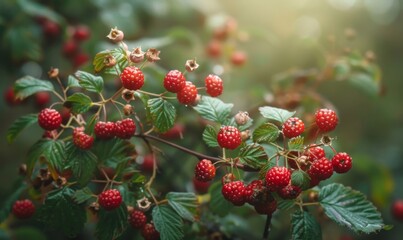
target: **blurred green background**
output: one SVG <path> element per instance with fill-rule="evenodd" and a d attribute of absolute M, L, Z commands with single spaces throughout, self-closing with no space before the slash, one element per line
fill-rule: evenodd
<path fill-rule="evenodd" d="M 394 220 L 390 212 L 391 205 L 395 199 L 403 199 L 403 190 L 400 186 L 403 181 L 403 147 L 403 109 L 401 105 L 403 84 L 401 77 L 403 62 L 403 0 L 311 0 L 265 1 L 261 0 L 239 1 L 147 0 L 118 1 L 108 0 L 76 1 L 46 0 L 41 1 L 25 0 L 3 0 L 0 9 L 0 87 L 3 93 L 20 77 L 28 74 L 47 80 L 47 71 L 52 67 L 58 67 L 64 77 L 79 68 L 92 72 L 91 60 L 96 53 L 112 46 L 106 39 L 109 29 L 116 26 L 125 32 L 125 40 L 130 49 L 141 45 L 143 49 L 155 47 L 161 50 L 159 66 L 165 69 L 183 69 L 184 61 L 195 57 L 201 66 L 198 73 L 190 74 L 190 79 L 201 82 L 200 77 L 212 72 L 223 75 L 225 89 L 221 99 L 235 104 L 234 112 L 272 103 L 271 97 L 275 96 L 273 85 L 279 73 L 288 74 L 299 69 L 318 71 L 324 68 L 326 59 L 352 51 L 365 56 L 379 66 L 382 72 L 382 81 L 379 85 L 381 94 L 368 93 L 367 88 L 354 86 L 347 81 L 326 81 L 316 90 L 337 108 L 341 121 L 334 135 L 337 135 L 337 148 L 351 154 L 354 160 L 354 169 L 348 174 L 332 179 L 364 192 L 378 207 L 387 223 L 395 226 L 391 231 L 369 236 L 356 236 L 334 225 L 327 226 L 324 230 L 325 239 L 337 239 L 346 234 L 356 239 L 399 239 L 403 236 L 402 223 Z M 41 129 L 33 127 L 24 132 L 12 145 L 8 144 L 5 137 L 7 128 L 18 116 L 39 111 L 33 98 L 20 105 L 11 106 L 4 101 L 0 102 L 0 161 L 0 201 L 12 191 L 11 187 L 18 175 L 18 167 L 24 160 L 27 150 L 42 134 Z M 236 31 L 226 40 L 220 57 L 213 58 L 206 51 L 217 28 L 229 19 L 237 23 Z M 64 44 L 70 40 L 72 29 L 82 24 L 90 29 L 90 38 L 79 43 L 81 57 L 67 57 L 63 50 Z M 188 160 L 182 175 L 173 179 L 172 187 L 184 189 L 191 178 L 193 163 Z M 231 55 L 235 50 L 246 53 L 246 62 L 240 66 L 231 63 Z M 282 231 L 287 231 L 289 227 L 280 220 L 273 225 L 273 236 L 282 239 Z M 46 29 L 43 23 L 44 16 L 57 24 L 58 30 Z M 263 219 L 257 218 L 255 226 L 259 236 L 264 223 Z M 112 86 L 115 79 L 109 79 Z M 177 168 L 183 164 L 176 162 Z"/>

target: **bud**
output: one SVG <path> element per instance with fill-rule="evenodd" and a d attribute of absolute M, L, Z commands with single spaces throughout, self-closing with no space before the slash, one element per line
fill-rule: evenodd
<path fill-rule="evenodd" d="M 19 168 L 19 174 L 22 176 L 26 176 L 27 172 L 27 165 L 25 164 L 21 164 Z"/>
<path fill-rule="evenodd" d="M 146 51 L 145 56 L 147 60 L 147 61 L 151 62 L 155 62 L 161 59 L 159 57 L 160 52 L 161 51 L 159 51 L 155 48 L 151 48 Z"/>
<path fill-rule="evenodd" d="M 139 210 L 144 212 L 148 210 L 151 206 L 151 202 L 145 197 L 142 198 L 138 200 L 137 201 L 137 206 Z"/>
<path fill-rule="evenodd" d="M 233 181 L 236 179 L 234 174 L 230 173 L 228 173 L 224 175 L 221 180 L 223 185 L 224 185 Z"/>
<path fill-rule="evenodd" d="M 136 47 L 138 48 L 134 48 L 132 52 L 129 54 L 129 58 L 131 62 L 136 63 L 138 63 L 144 60 L 145 52 L 144 53 L 141 49 L 141 47 Z"/>
<path fill-rule="evenodd" d="M 111 67 L 116 65 L 116 61 L 115 57 L 111 55 L 107 55 L 104 59 L 104 61 L 103 62 L 106 67 Z"/>
<path fill-rule="evenodd" d="M 124 33 L 120 30 L 117 29 L 117 27 L 113 28 L 112 28 L 110 32 L 107 36 L 107 38 L 108 38 L 114 42 L 115 43 L 121 42 L 122 41 L 124 37 Z"/>
<path fill-rule="evenodd" d="M 188 72 L 192 72 L 198 68 L 199 66 L 196 61 L 196 59 L 191 59 L 193 60 L 187 60 L 185 66 L 185 67 Z"/>
<path fill-rule="evenodd" d="M 58 68 L 54 68 L 52 67 L 48 72 L 48 76 L 51 78 L 57 78 L 59 74 L 59 70 Z"/>
<path fill-rule="evenodd" d="M 92 202 L 89 206 L 89 210 L 94 214 L 95 214 L 99 211 L 100 207 L 99 203 L 97 202 Z"/>
<path fill-rule="evenodd" d="M 332 138 L 329 136 L 324 135 L 321 139 L 322 140 L 320 140 L 322 144 L 329 146 L 333 145 L 332 144 L 333 138 Z"/>
<path fill-rule="evenodd" d="M 248 112 L 244 112 L 240 111 L 235 115 L 235 120 L 238 125 L 245 125 L 250 119 Z"/>
<path fill-rule="evenodd" d="M 126 104 L 123 109 L 124 115 L 127 116 L 128 116 L 134 113 L 134 109 L 133 106 L 129 105 L 131 104 Z"/>
<path fill-rule="evenodd" d="M 128 102 L 133 100 L 135 99 L 134 95 L 134 91 L 126 89 L 125 88 L 122 92 L 122 95 L 121 95 L 124 100 Z"/>
<path fill-rule="evenodd" d="M 250 135 L 250 130 L 246 130 L 241 132 L 241 137 L 242 141 L 244 141 L 248 139 L 249 139 Z"/>

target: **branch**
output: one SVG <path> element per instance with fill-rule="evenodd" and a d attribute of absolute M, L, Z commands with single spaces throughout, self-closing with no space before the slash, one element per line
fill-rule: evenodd
<path fill-rule="evenodd" d="M 214 162 L 222 161 L 222 159 L 215 157 L 209 156 L 192 150 L 176 144 L 165 140 L 158 137 L 157 136 L 140 134 L 136 134 L 135 137 L 139 137 L 145 140 L 149 139 L 163 143 L 177 149 L 187 153 L 196 157 L 201 161 L 201 160 L 206 159 L 210 160 Z M 254 172 L 258 171 L 258 169 L 252 168 L 248 166 L 238 163 L 237 162 L 234 166 L 245 171 Z M 223 164 L 230 165 L 228 161 Z"/>
<path fill-rule="evenodd" d="M 265 226 L 263 234 L 263 240 L 268 240 L 269 235 L 270 231 L 270 227 L 271 223 L 272 214 L 268 214 L 266 220 Z"/>

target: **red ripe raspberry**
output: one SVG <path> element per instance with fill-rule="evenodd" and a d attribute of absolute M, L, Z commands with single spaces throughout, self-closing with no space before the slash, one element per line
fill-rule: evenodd
<path fill-rule="evenodd" d="M 79 49 L 77 42 L 72 40 L 69 40 L 64 43 L 63 44 L 62 49 L 62 53 L 67 57 L 71 57 L 75 55 Z"/>
<path fill-rule="evenodd" d="M 312 162 L 316 160 L 326 157 L 324 149 L 318 146 L 314 146 L 316 147 L 309 147 L 305 152 L 305 154 L 311 162 Z"/>
<path fill-rule="evenodd" d="M 231 149 L 232 150 L 237 148 L 242 142 L 241 134 L 239 130 L 235 127 L 231 126 L 223 126 L 219 131 L 217 137 L 218 144 L 219 144 L 221 148 Z"/>
<path fill-rule="evenodd" d="M 301 192 L 301 188 L 297 186 L 291 185 L 289 185 L 285 187 L 277 191 L 277 192 L 281 198 L 286 199 L 293 199 L 297 198 L 300 194 Z"/>
<path fill-rule="evenodd" d="M 122 84 L 124 88 L 131 90 L 137 90 L 139 89 L 143 86 L 144 82 L 144 75 L 140 69 L 134 66 L 127 66 L 120 75 L 121 81 Z"/>
<path fill-rule="evenodd" d="M 117 208 L 121 205 L 122 201 L 122 199 L 121 195 L 119 191 L 115 189 L 110 189 L 101 193 L 98 197 L 98 204 L 106 210 L 112 210 Z"/>
<path fill-rule="evenodd" d="M 393 202 L 392 207 L 392 214 L 395 219 L 399 221 L 403 221 L 403 200 L 397 200 Z"/>
<path fill-rule="evenodd" d="M 130 214 L 129 219 L 129 221 L 130 225 L 134 228 L 139 229 L 143 228 L 146 224 L 147 222 L 147 218 L 145 214 L 141 211 L 135 210 Z"/>
<path fill-rule="evenodd" d="M 236 206 L 242 206 L 245 202 L 245 187 L 243 182 L 241 181 L 235 181 L 225 184 L 222 188 L 222 193 L 225 199 L 226 199 Z"/>
<path fill-rule="evenodd" d="M 244 52 L 238 51 L 234 52 L 231 56 L 231 61 L 233 65 L 239 66 L 243 65 L 246 61 L 247 60 L 247 56 Z"/>
<path fill-rule="evenodd" d="M 327 132 L 331 131 L 335 129 L 338 123 L 338 118 L 335 112 L 335 111 L 328 109 L 319 109 L 315 114 L 315 120 L 316 124 L 321 131 L 323 132 Z"/>
<path fill-rule="evenodd" d="M 321 181 L 327 179 L 331 177 L 333 173 L 333 169 L 332 162 L 327 159 L 325 157 L 318 160 L 316 160 L 312 163 L 308 172 L 308 173 L 311 177 L 316 178 Z"/>
<path fill-rule="evenodd" d="M 82 53 L 78 53 L 74 56 L 73 61 L 74 68 L 75 67 L 77 68 L 85 64 L 90 60 L 90 56 L 88 54 L 81 52 Z"/>
<path fill-rule="evenodd" d="M 22 102 L 21 100 L 16 98 L 15 94 L 14 89 L 11 85 L 10 87 L 8 87 L 4 93 L 4 98 L 8 105 L 9 104 L 11 106 L 20 104 Z"/>
<path fill-rule="evenodd" d="M 296 137 L 302 134 L 305 128 L 303 121 L 296 117 L 293 117 L 288 119 L 283 123 L 282 130 L 285 137 L 290 138 Z"/>
<path fill-rule="evenodd" d="M 200 194 L 204 194 L 207 193 L 210 186 L 211 182 L 206 182 L 200 181 L 195 178 L 193 178 L 192 183 L 193 181 L 193 186 L 195 191 Z"/>
<path fill-rule="evenodd" d="M 189 81 L 186 81 L 186 84 L 184 88 L 183 88 L 178 92 L 177 93 L 177 98 L 180 103 L 185 104 L 192 104 L 196 100 L 198 91 L 195 85 Z"/>
<path fill-rule="evenodd" d="M 261 180 L 255 180 L 253 181 L 245 187 L 245 201 L 250 204 L 254 205 L 255 201 L 256 203 L 256 198 L 265 188 L 263 185 L 263 181 Z"/>
<path fill-rule="evenodd" d="M 265 203 L 261 203 L 256 205 L 254 205 L 255 211 L 259 214 L 269 215 L 273 214 L 276 210 L 277 208 L 277 204 L 276 200 L 273 200 Z"/>
<path fill-rule="evenodd" d="M 285 167 L 281 167 L 277 166 L 272 168 L 267 172 L 265 177 L 267 186 L 271 191 L 275 191 L 280 189 L 286 186 L 290 183 L 291 178 L 291 174 L 289 170 Z"/>
<path fill-rule="evenodd" d="M 84 129 L 82 128 L 75 128 L 73 132 L 73 141 L 74 145 L 81 149 L 88 149 L 92 147 L 94 139 L 93 137 L 84 133 Z"/>
<path fill-rule="evenodd" d="M 195 178 L 200 181 L 205 182 L 207 182 L 211 180 L 215 177 L 216 170 L 215 167 L 210 160 L 204 159 L 203 159 L 196 165 L 195 170 Z"/>
<path fill-rule="evenodd" d="M 185 126 L 183 124 L 177 123 L 174 126 L 166 132 L 161 134 L 160 136 L 165 139 L 178 139 L 182 138 L 183 133 L 185 130 Z"/>
<path fill-rule="evenodd" d="M 337 153 L 332 159 L 333 170 L 338 173 L 345 173 L 349 171 L 351 169 L 352 165 L 352 159 L 347 153 L 341 152 L 339 153 Z"/>
<path fill-rule="evenodd" d="M 14 204 L 12 208 L 12 211 L 15 216 L 20 219 L 25 219 L 29 218 L 33 215 L 35 211 L 35 207 L 31 200 L 27 199 L 23 200 L 17 200 Z"/>
<path fill-rule="evenodd" d="M 131 118 L 128 118 L 124 119 L 115 123 L 115 134 L 118 138 L 125 139 L 129 139 L 134 135 L 136 128 L 136 126 L 134 122 Z"/>
<path fill-rule="evenodd" d="M 55 37 L 59 36 L 60 32 L 60 27 L 57 23 L 52 21 L 48 19 L 46 19 L 42 24 L 42 29 L 45 35 L 49 37 Z"/>
<path fill-rule="evenodd" d="M 307 172 L 310 177 L 310 186 L 311 188 L 317 186 L 320 182 L 322 180 L 320 180 L 315 176 L 312 174 L 310 170 L 307 171 L 309 172 Z"/>
<path fill-rule="evenodd" d="M 40 108 L 42 108 L 46 106 L 49 102 L 51 98 L 51 96 L 49 92 L 43 91 L 41 92 L 37 92 L 35 95 L 35 104 Z"/>
<path fill-rule="evenodd" d="M 166 90 L 173 93 L 177 93 L 183 89 L 186 85 L 186 80 L 184 76 L 180 71 L 176 70 L 172 70 L 168 72 L 164 78 L 163 84 Z"/>
<path fill-rule="evenodd" d="M 38 124 L 44 129 L 49 131 L 54 130 L 60 127 L 62 120 L 61 114 L 57 111 L 53 109 L 47 108 L 45 108 L 39 113 L 38 118 Z"/>
<path fill-rule="evenodd" d="M 115 123 L 113 122 L 103 122 L 101 121 L 96 123 L 94 128 L 94 132 L 97 138 L 102 139 L 109 139 L 114 137 L 115 135 Z"/>
<path fill-rule="evenodd" d="M 156 240 L 160 239 L 160 234 L 155 228 L 154 224 L 152 223 L 148 223 L 146 224 L 145 224 L 141 231 L 141 234 L 145 240 Z"/>
<path fill-rule="evenodd" d="M 206 92 L 212 97 L 216 97 L 222 94 L 223 90 L 223 83 L 222 79 L 219 76 L 211 74 L 205 78 L 205 82 Z"/>
<path fill-rule="evenodd" d="M 73 38 L 78 41 L 82 41 L 87 40 L 90 36 L 90 30 L 87 26 L 83 25 L 79 25 L 81 26 L 78 26 L 74 29 Z"/>
<path fill-rule="evenodd" d="M 222 53 L 222 46 L 221 42 L 216 40 L 213 40 L 207 45 L 206 50 L 207 53 L 210 57 L 215 58 L 219 57 Z"/>

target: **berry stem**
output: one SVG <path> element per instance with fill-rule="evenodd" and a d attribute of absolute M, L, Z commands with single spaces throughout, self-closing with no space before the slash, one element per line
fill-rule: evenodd
<path fill-rule="evenodd" d="M 270 231 L 271 222 L 272 216 L 273 215 L 269 214 L 267 216 L 265 225 L 263 235 L 263 240 L 268 240 L 269 235 Z"/>
<path fill-rule="evenodd" d="M 67 99 L 66 90 L 63 85 L 59 77 L 57 75 L 56 79 L 63 93 L 64 97 L 64 99 Z"/>

